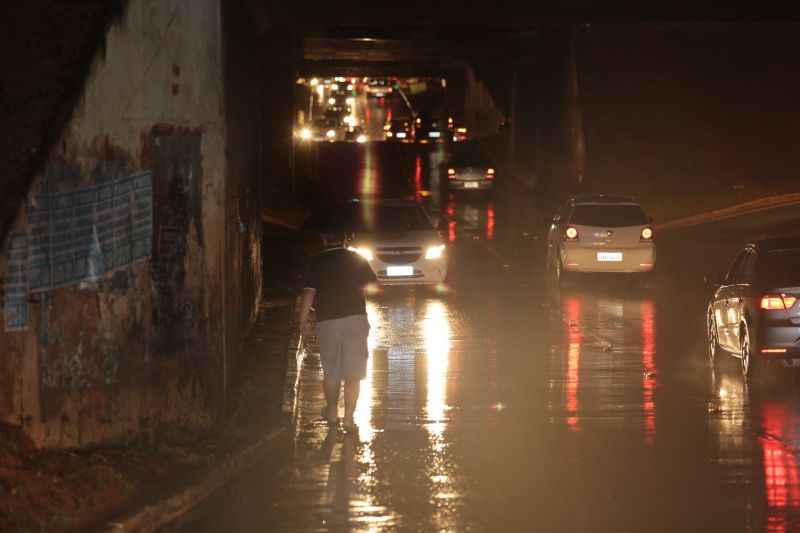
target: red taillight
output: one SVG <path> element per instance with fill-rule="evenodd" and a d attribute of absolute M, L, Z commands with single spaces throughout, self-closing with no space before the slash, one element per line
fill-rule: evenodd
<path fill-rule="evenodd" d="M 489 179 L 494 179 L 495 175 L 495 171 L 494 168 L 488 168 L 486 174 L 486 178 Z"/>
<path fill-rule="evenodd" d="M 778 295 L 765 295 L 761 298 L 760 307 L 764 310 L 787 310 L 793 307 L 796 302 L 797 298 L 793 296 L 784 294 Z"/>
<path fill-rule="evenodd" d="M 565 236 L 567 240 L 576 240 L 578 237 L 578 232 L 576 228 L 572 227 L 568 227 L 565 232 Z"/>
<path fill-rule="evenodd" d="M 653 236 L 653 232 L 652 228 L 648 227 L 646 227 L 641 230 L 641 239 L 644 240 L 652 240 Z"/>

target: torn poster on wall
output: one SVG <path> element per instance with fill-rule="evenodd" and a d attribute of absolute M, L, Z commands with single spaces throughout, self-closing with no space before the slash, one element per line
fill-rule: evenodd
<path fill-rule="evenodd" d="M 6 299 L 6 330 L 11 327 L 20 328 L 19 322 L 27 323 L 27 292 L 40 292 L 74 284 L 90 288 L 105 274 L 147 258 L 152 254 L 153 212 L 152 171 L 148 171 L 126 176 L 116 176 L 95 186 L 83 187 L 68 192 L 48 193 L 47 183 L 27 210 L 28 234 L 18 242 L 10 241 L 7 252 L 9 259 L 9 275 L 5 285 Z M 8 306 L 9 291 L 19 291 L 22 286 L 13 282 L 24 278 L 23 299 L 14 306 Z M 17 317 L 13 323 L 8 321 L 11 312 Z M 18 269 L 18 276 L 14 279 L 12 267 Z"/>
<path fill-rule="evenodd" d="M 28 287 L 26 272 L 27 254 L 27 236 L 23 234 L 11 234 L 3 251 L 7 259 L 7 271 L 3 285 L 5 320 L 5 331 L 20 331 L 26 329 L 28 320 L 28 307 L 27 303 Z"/>
<path fill-rule="evenodd" d="M 106 273 L 150 256 L 152 233 L 152 173 L 148 171 L 130 176 L 118 177 L 109 182 L 64 193 L 38 195 L 36 205 L 28 210 L 31 239 L 29 246 L 29 283 L 32 293 L 77 283 L 95 282 Z"/>

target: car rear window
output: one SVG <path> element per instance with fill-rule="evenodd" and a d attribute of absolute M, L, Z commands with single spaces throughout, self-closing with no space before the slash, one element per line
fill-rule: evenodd
<path fill-rule="evenodd" d="M 454 157 L 453 157 L 451 161 L 453 165 L 460 166 L 477 166 L 479 167 L 487 165 L 487 164 L 484 158 L 477 154 L 466 154 Z"/>
<path fill-rule="evenodd" d="M 570 221 L 571 224 L 580 225 L 610 227 L 620 227 L 644 225 L 648 223 L 647 217 L 639 205 L 596 205 L 586 204 L 575 206 Z"/>
<path fill-rule="evenodd" d="M 758 275 L 759 279 L 777 287 L 790 287 L 800 286 L 800 249 L 790 249 L 788 250 L 778 250 L 769 252 L 763 255 L 758 265 Z"/>

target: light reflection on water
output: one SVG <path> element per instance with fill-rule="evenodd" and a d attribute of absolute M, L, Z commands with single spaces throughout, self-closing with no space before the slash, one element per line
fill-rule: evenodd
<path fill-rule="evenodd" d="M 455 487 L 457 477 L 448 456 L 448 389 L 453 331 L 450 312 L 444 301 L 409 297 L 380 302 L 368 299 L 367 312 L 371 327 L 368 342 L 370 355 L 366 377 L 361 384 L 361 394 L 354 417 L 358 427 L 358 449 L 354 457 L 358 473 L 356 483 L 361 489 L 350 494 L 351 526 L 364 531 L 381 530 L 387 525 L 395 524 L 400 512 L 382 500 L 378 490 L 382 469 L 397 468 L 396 464 L 385 464 L 386 458 L 377 452 L 388 429 L 396 438 L 399 433 L 414 432 L 421 428 L 427 435 L 427 441 L 422 449 L 407 451 L 413 455 L 424 459 L 427 481 L 417 488 L 428 491 L 427 498 L 432 507 L 431 514 L 426 521 L 436 529 L 452 527 L 459 520 L 456 512 L 462 492 Z M 424 395 L 424 403 L 409 402 L 420 390 Z M 414 372 L 415 367 L 424 371 Z"/>
<path fill-rule="evenodd" d="M 426 393 L 427 399 L 425 407 L 427 419 L 426 428 L 432 437 L 440 437 L 444 429 L 445 415 L 447 408 L 447 377 L 451 340 L 451 332 L 447 312 L 443 303 L 438 301 L 429 301 L 426 305 L 424 318 L 421 326 L 426 352 L 425 356 L 427 371 Z"/>
<path fill-rule="evenodd" d="M 552 406 L 570 430 L 579 431 L 586 423 L 619 425 L 625 422 L 630 406 L 636 406 L 641 411 L 643 439 L 646 444 L 653 445 L 656 433 L 658 373 L 656 359 L 655 302 L 650 298 L 619 298 L 589 291 L 569 291 L 561 299 L 563 345 L 555 363 L 561 365 L 560 388 L 561 396 Z M 622 378 L 623 374 L 638 377 L 636 381 Z M 603 413 L 602 417 L 589 417 L 592 412 Z"/>
<path fill-rule="evenodd" d="M 730 361 L 723 359 L 710 371 L 712 400 L 709 404 L 708 422 L 723 487 L 737 498 L 734 502 L 749 530 L 782 533 L 800 530 L 800 467 L 798 463 L 800 452 L 800 421 L 797 414 L 800 405 L 791 387 L 779 381 L 770 385 L 746 383 L 741 377 L 738 360 Z M 761 469 L 761 475 L 751 479 L 742 472 Z"/>

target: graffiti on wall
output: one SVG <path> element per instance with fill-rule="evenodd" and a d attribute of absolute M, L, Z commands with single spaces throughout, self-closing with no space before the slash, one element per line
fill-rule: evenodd
<path fill-rule="evenodd" d="M 111 165 L 102 161 L 94 171 L 95 185 L 83 187 L 64 182 L 63 165 L 55 163 L 44 174 L 40 191 L 27 206 L 27 232 L 9 239 L 6 249 L 8 272 L 4 285 L 6 316 L 6 330 L 23 329 L 27 323 L 27 295 L 76 284 L 90 285 L 98 281 L 104 275 L 151 256 L 153 227 L 153 193 L 152 172 L 148 171 L 132 174 L 119 173 L 124 165 Z M 110 175 L 102 171 L 111 169 Z"/>
<path fill-rule="evenodd" d="M 200 315 L 200 303 L 205 299 L 200 292 L 186 290 L 187 259 L 193 228 L 196 245 L 201 248 L 205 246 L 205 234 L 202 222 L 202 197 L 200 188 L 202 175 L 202 132 L 176 131 L 169 129 L 154 130 L 150 139 L 149 148 L 155 179 L 154 199 L 155 211 L 154 251 L 151 263 L 154 288 L 154 315 L 156 330 L 155 348 L 157 353 L 181 354 L 191 347 L 197 348 L 203 325 Z"/>

